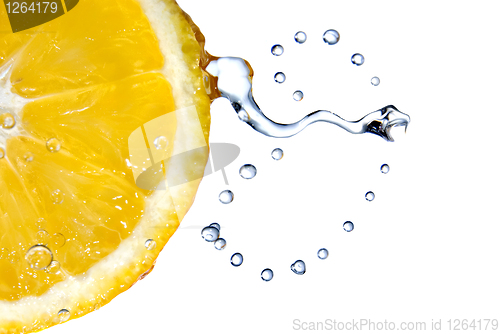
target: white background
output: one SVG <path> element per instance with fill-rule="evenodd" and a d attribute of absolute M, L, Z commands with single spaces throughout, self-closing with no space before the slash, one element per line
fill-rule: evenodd
<path fill-rule="evenodd" d="M 429 330 L 431 320 L 442 319 L 444 333 L 449 319 L 500 319 L 499 288 L 500 221 L 498 215 L 499 73 L 499 10 L 498 1 L 281 1 L 181 0 L 180 5 L 200 27 L 207 40 L 206 49 L 216 56 L 235 56 L 247 59 L 255 69 L 254 97 L 266 116 L 280 123 L 294 122 L 316 109 L 327 109 L 351 121 L 391 103 L 412 118 L 406 134 L 400 128 L 393 132 L 396 140 L 393 144 L 371 134 L 353 135 L 331 124 L 315 124 L 289 140 L 264 137 L 239 120 L 225 99 L 214 102 L 211 142 L 235 143 L 242 149 L 238 158 L 225 169 L 230 186 L 226 186 L 220 171 L 203 179 L 194 205 L 158 259 L 156 267 L 148 277 L 98 311 L 50 329 L 45 333 L 293 333 L 293 319 L 309 322 L 369 319 L 376 321 L 425 321 Z M 227 240 L 227 249 L 219 251 L 200 237 L 200 229 L 214 221 L 222 225 L 221 236 Z M 237 172 L 244 163 L 254 163 L 258 172 L 253 180 L 243 180 Z M 326 46 L 321 37 L 326 29 L 336 29 L 341 35 L 338 45 Z M 292 273 L 289 266 L 297 259 L 305 260 L 307 271 L 302 277 Z M 218 193 L 231 188 L 236 198 L 227 206 L 218 202 Z M 244 255 L 244 265 L 235 269 L 228 260 L 235 251 Z M 367 60 L 359 68 L 350 63 L 350 56 L 359 51 Z M 262 282 L 259 272 L 268 267 L 274 271 L 274 280 Z M 271 45 L 282 43 L 286 52 L 280 57 L 271 56 Z M 294 42 L 294 34 L 301 29 L 309 37 L 302 46 Z M 274 161 L 269 154 L 278 146 L 286 153 L 281 161 Z M 272 76 L 282 70 L 288 78 L 282 85 L 275 83 Z M 317 259 L 316 252 L 324 246 L 331 254 L 325 261 Z M 354 222 L 355 230 L 349 234 L 341 228 L 346 219 Z M 304 91 L 304 99 L 298 103 L 291 98 L 296 88 Z M 373 203 L 363 199 L 367 190 L 376 193 Z M 390 165 L 390 172 L 384 176 L 379 169 L 384 162 Z M 377 88 L 369 83 L 375 75 L 382 81 Z"/>

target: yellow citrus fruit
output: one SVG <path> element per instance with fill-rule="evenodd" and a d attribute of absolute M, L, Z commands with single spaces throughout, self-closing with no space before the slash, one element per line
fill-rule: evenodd
<path fill-rule="evenodd" d="M 0 209 L 0 333 L 25 333 L 40 330 L 70 319 L 77 318 L 102 306 L 146 275 L 153 267 L 155 260 L 192 204 L 208 158 L 209 114 L 210 99 L 204 85 L 200 57 L 204 57 L 202 37 L 189 18 L 173 0 L 80 0 L 78 4 L 64 15 L 29 29 L 13 33 L 7 18 L 6 6 L 0 5 Z"/>

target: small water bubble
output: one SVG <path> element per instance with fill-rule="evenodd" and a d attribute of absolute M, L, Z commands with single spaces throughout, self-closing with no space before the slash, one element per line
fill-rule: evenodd
<path fill-rule="evenodd" d="M 336 30 L 330 29 L 331 30 L 327 30 L 323 35 L 323 41 L 329 45 L 333 45 L 339 42 L 340 36 L 338 32 Z"/>
<path fill-rule="evenodd" d="M 271 269 L 267 268 L 268 269 L 264 269 L 261 273 L 261 276 L 262 280 L 267 281 L 265 282 L 272 280 L 273 276 L 273 271 Z"/>
<path fill-rule="evenodd" d="M 238 117 L 241 121 L 248 122 L 249 118 L 249 116 L 247 112 L 243 109 L 242 109 L 237 112 L 238 116 Z"/>
<path fill-rule="evenodd" d="M 213 227 L 220 231 L 221 228 L 219 224 L 217 223 L 213 223 L 209 225 L 209 227 Z"/>
<path fill-rule="evenodd" d="M 225 248 L 226 244 L 226 240 L 222 238 L 219 238 L 215 241 L 214 246 L 217 250 L 221 250 Z"/>
<path fill-rule="evenodd" d="M 39 218 L 35 224 L 38 229 L 44 229 L 46 225 L 46 220 L 43 218 Z"/>
<path fill-rule="evenodd" d="M 323 248 L 319 250 L 317 254 L 318 258 L 323 260 L 327 258 L 329 254 L 328 250 L 324 248 Z"/>
<path fill-rule="evenodd" d="M 8 255 L 10 252 L 8 248 L 0 248 L 0 260 L 3 259 L 7 259 Z"/>
<path fill-rule="evenodd" d="M 374 86 L 378 86 L 380 84 L 380 80 L 379 78 L 375 76 L 375 78 L 374 76 L 371 80 L 371 84 Z"/>
<path fill-rule="evenodd" d="M 54 204 L 61 204 L 64 200 L 64 194 L 61 190 L 57 189 L 51 193 L 51 199 Z"/>
<path fill-rule="evenodd" d="M 286 79 L 286 77 L 284 73 L 282 72 L 277 72 L 274 76 L 275 83 L 276 82 L 280 84 L 283 83 Z"/>
<path fill-rule="evenodd" d="M 2 128 L 6 129 L 10 129 L 14 127 L 16 123 L 15 119 L 13 115 L 9 113 L 3 113 L 0 117 L 1 118 Z"/>
<path fill-rule="evenodd" d="M 366 200 L 371 202 L 372 201 L 374 200 L 375 196 L 375 194 L 371 191 L 370 191 L 365 194 L 365 198 Z"/>
<path fill-rule="evenodd" d="M 65 322 L 65 321 L 69 320 L 70 316 L 70 312 L 66 309 L 61 309 L 58 313 L 58 315 L 57 315 L 59 323 Z"/>
<path fill-rule="evenodd" d="M 60 150 L 61 146 L 61 145 L 58 139 L 54 138 L 47 139 L 46 146 L 49 152 L 57 152 Z"/>
<path fill-rule="evenodd" d="M 168 141 L 166 137 L 164 136 L 158 136 L 154 141 L 153 143 L 157 150 L 161 150 L 166 148 L 168 144 Z"/>
<path fill-rule="evenodd" d="M 240 176 L 245 179 L 251 179 L 255 177 L 257 172 L 257 170 L 254 165 L 248 164 L 246 164 L 242 166 L 239 171 Z"/>
<path fill-rule="evenodd" d="M 283 150 L 279 148 L 277 148 L 273 150 L 271 155 L 274 160 L 281 160 L 284 154 L 283 155 Z"/>
<path fill-rule="evenodd" d="M 352 63 L 358 66 L 360 66 L 364 63 L 365 59 L 364 56 L 358 53 L 352 55 L 351 60 Z"/>
<path fill-rule="evenodd" d="M 384 164 L 380 167 L 380 171 L 384 174 L 387 174 L 390 170 L 390 169 L 389 165 L 385 164 Z"/>
<path fill-rule="evenodd" d="M 39 230 L 36 234 L 36 243 L 42 245 L 48 245 L 50 238 L 50 236 L 48 232 L 44 230 Z"/>
<path fill-rule="evenodd" d="M 4 158 L 5 154 L 5 152 L 3 148 L 0 148 L 0 159 L 3 158 Z"/>
<path fill-rule="evenodd" d="M 155 240 L 151 239 L 147 239 L 149 240 L 146 240 L 145 244 L 145 248 L 148 250 L 152 250 L 156 248 L 156 244 Z"/>
<path fill-rule="evenodd" d="M 60 270 L 60 263 L 57 261 L 53 260 L 45 269 L 45 273 L 46 272 L 50 274 L 57 274 Z"/>
<path fill-rule="evenodd" d="M 242 254 L 238 253 L 236 253 L 231 256 L 231 260 L 230 260 L 232 265 L 236 267 L 240 266 L 242 263 L 243 262 L 243 258 Z"/>
<path fill-rule="evenodd" d="M 204 228 L 203 228 L 201 232 L 201 235 L 204 240 L 208 242 L 212 242 L 216 241 L 219 237 L 219 229 L 218 229 L 215 227 L 208 226 Z"/>
<path fill-rule="evenodd" d="M 298 275 L 302 275 L 306 272 L 306 268 L 305 264 L 302 260 L 298 260 L 294 262 L 290 267 L 292 271 L 293 272 Z"/>
<path fill-rule="evenodd" d="M 271 48 L 272 55 L 273 54 L 275 56 L 281 56 L 283 54 L 284 50 L 284 49 L 281 45 L 277 44 Z"/>
<path fill-rule="evenodd" d="M 307 36 L 304 32 L 300 31 L 295 34 L 294 38 L 297 43 L 302 44 L 306 41 L 307 37 Z"/>
<path fill-rule="evenodd" d="M 224 190 L 219 194 L 219 198 L 220 202 L 224 204 L 228 204 L 232 202 L 234 198 L 234 194 L 229 190 Z"/>
<path fill-rule="evenodd" d="M 298 90 L 293 93 L 293 99 L 296 101 L 301 101 L 303 99 L 304 95 L 302 91 Z"/>
<path fill-rule="evenodd" d="M 55 248 L 60 248 L 63 246 L 64 246 L 66 240 L 65 239 L 64 235 L 60 233 L 54 233 L 51 237 L 51 245 Z"/>
<path fill-rule="evenodd" d="M 11 251 L 7 256 L 7 260 L 11 263 L 13 264 L 18 262 L 20 257 L 16 251 Z"/>
<path fill-rule="evenodd" d="M 354 224 L 350 221 L 346 221 L 343 225 L 343 227 L 346 232 L 350 232 L 353 231 L 354 227 Z"/>
<path fill-rule="evenodd" d="M 26 153 L 25 153 L 23 157 L 26 162 L 30 162 L 33 161 L 34 157 L 33 153 L 29 152 L 28 152 Z"/>
<path fill-rule="evenodd" d="M 25 258 L 28 263 L 32 269 L 41 270 L 46 268 L 52 263 L 53 257 L 51 250 L 47 247 L 42 245 L 35 245 L 30 248 L 26 253 Z"/>

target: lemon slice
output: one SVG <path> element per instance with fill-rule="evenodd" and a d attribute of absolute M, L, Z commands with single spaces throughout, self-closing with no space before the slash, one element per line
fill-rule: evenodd
<path fill-rule="evenodd" d="M 0 333 L 25 333 L 40 330 L 95 310 L 126 290 L 150 271 L 158 254 L 175 231 L 193 202 L 208 157 L 209 113 L 210 100 L 205 89 L 199 63 L 202 52 L 189 18 L 173 0 L 81 0 L 71 11 L 47 23 L 16 33 L 10 32 L 5 5 L 0 7 L 0 169 L 0 286 Z"/>

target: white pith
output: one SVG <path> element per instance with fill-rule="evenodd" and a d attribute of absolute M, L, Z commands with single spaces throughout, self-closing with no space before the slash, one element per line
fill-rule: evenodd
<path fill-rule="evenodd" d="M 0 301 L 0 334 L 9 333 L 1 325 L 6 322 L 18 322 L 26 325 L 31 324 L 36 328 L 36 323 L 43 319 L 50 318 L 57 322 L 57 314 L 62 309 L 73 310 L 81 308 L 82 301 L 115 287 L 117 282 L 121 282 L 126 289 L 132 282 L 123 278 L 123 272 L 139 259 L 147 258 L 148 251 L 143 244 L 155 233 L 162 233 L 161 228 L 165 228 L 165 209 L 174 204 L 180 222 L 184 216 L 189 206 L 184 205 L 185 189 L 189 188 L 192 182 L 200 182 L 196 180 L 169 189 L 156 191 L 147 200 L 144 215 L 129 238 L 123 240 L 117 249 L 101 260 L 85 273 L 77 276 L 66 276 L 66 280 L 56 284 L 39 297 L 26 297 L 12 302 Z M 174 25 L 170 23 L 175 3 L 158 0 L 137 0 L 140 4 L 158 38 L 160 49 L 166 61 L 164 68 L 160 70 L 170 84 L 177 110 L 194 106 L 191 93 L 198 88 L 194 87 L 190 80 L 183 80 L 186 76 L 190 76 L 190 71 L 182 57 L 181 43 L 178 39 Z M 19 121 L 22 109 L 30 100 L 22 98 L 11 92 L 10 73 L 12 62 L 0 67 L 0 113 L 9 112 L 16 118 L 16 126 L 9 130 L 0 130 L 0 147 L 5 149 L 7 139 L 14 136 L 27 135 L 20 125 Z M 191 113 L 178 112 L 177 117 L 177 127 L 183 130 L 176 132 L 174 143 L 174 155 L 196 147 L 205 146 L 205 140 L 199 124 L 188 117 Z M 88 301 L 89 305 L 98 304 L 100 300 Z M 19 333 L 25 332 L 23 328 L 18 328 Z M 175 170 L 176 174 L 184 172 L 181 170 Z M 25 331 L 32 331 L 29 327 Z"/>

